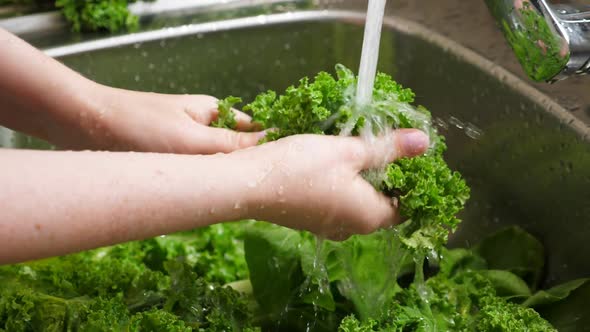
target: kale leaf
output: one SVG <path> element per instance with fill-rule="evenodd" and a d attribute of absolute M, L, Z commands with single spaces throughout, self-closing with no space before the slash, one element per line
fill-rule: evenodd
<path fill-rule="evenodd" d="M 211 126 L 220 128 L 235 129 L 237 125 L 235 114 L 232 110 L 233 105 L 243 102 L 241 98 L 230 96 L 218 102 L 218 116 L 216 120 L 212 122 Z"/>

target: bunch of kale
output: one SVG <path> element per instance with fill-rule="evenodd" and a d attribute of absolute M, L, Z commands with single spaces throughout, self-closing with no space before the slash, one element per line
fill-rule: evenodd
<path fill-rule="evenodd" d="M 0 267 L 0 331 L 18 332 L 23 331 L 227 331 L 249 330 L 251 317 L 248 300 L 232 288 L 221 285 L 232 281 L 248 278 L 241 239 L 242 224 L 215 226 L 195 231 L 109 247 L 76 254 L 33 262 Z"/>
<path fill-rule="evenodd" d="M 13 4 L 31 6 L 37 10 L 45 10 L 55 8 L 59 9 L 64 17 L 71 26 L 72 30 L 76 32 L 83 31 L 102 31 L 117 32 L 122 30 L 138 28 L 138 19 L 136 15 L 131 14 L 128 8 L 129 4 L 138 0 L 0 0 L 0 5 L 5 4 Z M 142 0 L 145 1 L 155 1 L 153 0 Z"/>

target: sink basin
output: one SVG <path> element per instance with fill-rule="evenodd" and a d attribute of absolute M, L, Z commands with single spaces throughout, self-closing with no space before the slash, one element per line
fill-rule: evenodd
<path fill-rule="evenodd" d="M 379 68 L 416 92 L 417 102 L 431 109 L 443 134 L 447 137 L 449 146 L 447 158 L 451 166 L 464 174 L 473 190 L 473 196 L 463 214 L 464 222 L 452 239 L 451 246 L 468 246 L 486 234 L 505 225 L 517 224 L 541 239 L 548 250 L 547 285 L 590 275 L 590 260 L 582 254 L 590 251 L 590 132 L 586 126 L 549 98 L 508 72 L 461 46 L 413 22 L 389 15 L 385 20 Z M 302 77 L 313 75 L 319 71 L 332 71 L 337 62 L 352 68 L 358 67 L 363 31 L 363 14 L 352 11 L 327 10 L 323 11 L 301 11 L 244 17 L 144 32 L 55 48 L 46 48 L 46 52 L 86 76 L 101 83 L 123 88 L 166 93 L 203 93 L 221 97 L 236 95 L 250 101 L 257 94 L 268 89 L 282 90 Z M 49 148 L 49 144 L 3 129 L 0 141 L 5 147 L 28 148 Z"/>

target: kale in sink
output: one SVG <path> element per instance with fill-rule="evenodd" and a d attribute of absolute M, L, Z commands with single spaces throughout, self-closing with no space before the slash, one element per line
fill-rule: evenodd
<path fill-rule="evenodd" d="M 381 177 L 371 177 L 376 188 L 399 198 L 407 222 L 396 228 L 337 242 L 321 240 L 310 234 L 255 221 L 218 225 L 194 231 L 109 247 L 57 258 L 0 267 L 0 331 L 333 331 L 350 332 L 396 331 L 579 331 L 590 325 L 587 301 L 590 295 L 590 283 L 583 278 L 546 290 L 540 289 L 544 266 L 544 249 L 540 242 L 520 228 L 514 227 L 497 232 L 470 249 L 445 249 L 447 234 L 459 225 L 455 214 L 462 209 L 470 191 L 458 173 L 451 172 L 443 158 L 444 141 L 429 125 L 429 114 L 424 108 L 412 108 L 413 93 L 397 84 L 387 75 L 378 75 L 374 104 L 365 110 L 354 109 L 350 92 L 356 78 L 348 69 L 337 66 L 338 79 L 322 72 L 312 83 L 305 78 L 281 97 L 272 92 L 264 93 L 246 107 L 263 126 L 277 128 L 267 139 L 271 140 L 299 133 L 337 135 L 344 129 L 358 135 L 366 127 L 380 122 L 384 127 L 371 126 L 376 134 L 385 127 L 416 127 L 428 131 L 434 143 L 428 154 L 422 157 L 399 161 L 386 167 Z M 230 98 L 220 103 L 220 117 L 216 125 L 223 128 L 235 125 L 230 108 L 238 99 Z"/>
<path fill-rule="evenodd" d="M 128 10 L 128 5 L 138 0 L 0 0 L 0 5 L 10 4 L 30 6 L 34 10 L 38 10 L 59 9 L 64 17 L 70 25 L 72 30 L 76 32 L 85 31 L 103 31 L 116 32 L 128 29 L 135 29 L 138 25 L 138 18 Z M 145 1 L 155 1 L 153 0 L 142 0 Z"/>

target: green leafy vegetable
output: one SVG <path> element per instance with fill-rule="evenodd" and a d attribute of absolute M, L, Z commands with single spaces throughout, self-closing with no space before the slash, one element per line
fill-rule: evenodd
<path fill-rule="evenodd" d="M 242 102 L 242 98 L 234 97 L 230 96 L 218 102 L 218 118 L 211 124 L 213 127 L 233 129 L 237 126 L 237 121 L 235 117 L 235 113 L 231 110 L 234 105 Z"/>
<path fill-rule="evenodd" d="M 509 271 L 524 279 L 533 291 L 539 286 L 543 271 L 545 259 L 543 245 L 534 237 L 520 228 L 516 227 L 509 227 L 488 237 L 474 248 L 475 252 L 486 260 L 490 269 L 503 270 Z"/>
<path fill-rule="evenodd" d="M 578 279 L 554 287 L 548 290 L 543 290 L 538 292 L 524 302 L 523 305 L 533 308 L 556 327 L 558 331 L 562 332 L 587 331 L 590 324 L 590 308 L 588 305 L 588 299 L 590 299 L 590 279 Z"/>
<path fill-rule="evenodd" d="M 7 4 L 13 4 L 31 6 L 37 10 L 44 10 L 54 8 L 60 9 L 63 16 L 71 26 L 72 30 L 77 32 L 82 31 L 103 31 L 116 32 L 124 30 L 132 30 L 138 27 L 138 18 L 128 10 L 128 5 L 138 0 L 0 0 L 0 5 Z M 144 1 L 156 1 L 154 0 L 141 0 Z"/>
<path fill-rule="evenodd" d="M 409 104 L 414 101 L 413 91 L 404 88 L 387 75 L 379 72 L 376 79 L 372 105 L 360 107 L 354 104 L 354 93 L 357 79 L 351 71 L 340 64 L 336 68 L 337 79 L 325 72 L 319 73 L 312 82 L 306 78 L 302 79 L 298 85 L 287 88 L 284 95 L 278 96 L 273 90 L 260 95 L 243 109 L 252 112 L 254 121 L 259 123 L 265 128 L 275 128 L 265 138 L 270 141 L 291 135 L 307 133 L 316 134 L 337 135 L 350 133 L 358 135 L 363 131 L 380 134 L 391 128 L 420 128 L 431 136 L 432 147 L 427 155 L 411 159 L 402 159 L 387 166 L 383 174 L 372 182 L 376 188 L 400 198 L 401 214 L 408 219 L 399 229 L 399 234 L 405 245 L 412 248 L 426 250 L 438 249 L 447 242 L 448 233 L 456 228 L 459 222 L 455 215 L 462 209 L 470 195 L 470 191 L 465 182 L 458 173 L 450 170 L 442 156 L 446 148 L 443 137 L 437 134 L 430 124 L 430 113 L 423 107 L 415 108 Z"/>
<path fill-rule="evenodd" d="M 56 0 L 56 7 L 60 8 L 65 18 L 71 25 L 73 31 L 90 31 L 105 30 L 113 32 L 119 31 L 123 29 L 132 29 L 138 27 L 138 18 L 130 13 L 127 7 L 129 2 L 125 0 Z"/>
<path fill-rule="evenodd" d="M 556 331 L 550 324 L 543 319 L 533 310 L 508 302 L 497 295 L 492 283 L 481 273 L 470 271 L 463 271 L 450 278 L 442 274 L 429 279 L 424 285 L 414 284 L 398 293 L 380 317 L 362 322 L 352 317 L 347 317 L 342 323 L 340 331 L 352 332 L 381 331 Z"/>
<path fill-rule="evenodd" d="M 247 276 L 243 250 L 238 239 L 241 233 L 242 224 L 227 224 L 185 233 L 89 251 L 77 254 L 22 264 L 0 267 L 0 331 L 200 331 L 239 331 L 252 326 L 249 301 L 245 296 L 228 287 L 222 287 L 219 282 L 234 281 Z"/>

